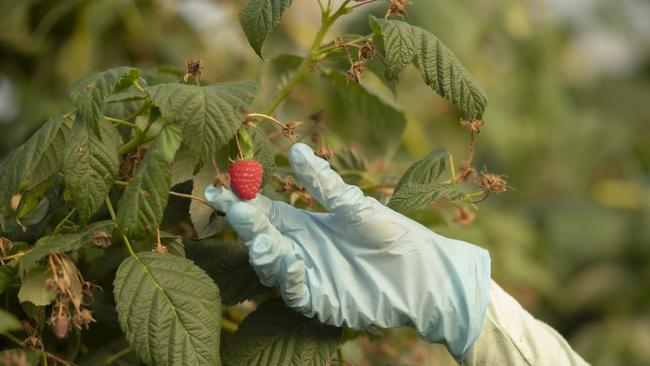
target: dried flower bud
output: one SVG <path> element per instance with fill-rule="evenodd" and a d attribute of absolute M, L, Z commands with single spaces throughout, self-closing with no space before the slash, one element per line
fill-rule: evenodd
<path fill-rule="evenodd" d="M 282 134 L 293 141 L 295 141 L 297 137 L 295 133 L 296 128 L 300 126 L 303 122 L 297 121 L 293 121 L 286 123 L 282 129 Z"/>
<path fill-rule="evenodd" d="M 7 366 L 28 366 L 28 360 L 26 354 L 21 350 L 9 350 L 4 352 L 4 355 L 0 359 L 0 364 Z"/>
<path fill-rule="evenodd" d="M 230 187 L 230 177 L 228 173 L 221 172 L 217 172 L 213 178 L 213 183 L 215 187 Z"/>
<path fill-rule="evenodd" d="M 474 120 L 466 121 L 461 121 L 461 124 L 464 129 L 471 132 L 480 133 L 482 128 L 484 124 L 484 121 L 475 119 Z"/>
<path fill-rule="evenodd" d="M 360 84 L 362 78 L 365 71 L 364 64 L 363 62 L 354 62 L 351 67 L 347 72 L 346 76 L 349 81 L 352 81 L 358 84 Z"/>
<path fill-rule="evenodd" d="M 51 327 L 52 331 L 57 338 L 61 339 L 65 338 L 71 329 L 70 316 L 67 306 L 58 300 L 53 307 L 50 318 L 48 319 L 48 323 Z"/>
<path fill-rule="evenodd" d="M 100 231 L 96 232 L 93 232 L 91 241 L 93 245 L 94 245 L 100 248 L 106 248 L 110 246 L 111 244 L 111 234 L 106 232 Z"/>
<path fill-rule="evenodd" d="M 4 255 L 5 255 L 7 251 L 11 250 L 12 246 L 13 246 L 11 240 L 8 239 L 4 237 L 0 237 L 0 252 Z"/>
<path fill-rule="evenodd" d="M 202 72 L 205 68 L 201 59 L 194 60 L 189 58 L 185 63 L 185 73 L 182 80 L 187 83 L 189 77 L 193 77 L 195 80 L 200 81 L 202 74 Z"/>
<path fill-rule="evenodd" d="M 464 226 L 468 226 L 475 220 L 476 214 L 467 208 L 465 207 L 456 207 L 454 210 L 454 221 L 458 223 L 459 225 Z"/>
<path fill-rule="evenodd" d="M 321 109 L 309 115 L 309 119 L 313 122 L 315 123 L 319 123 L 322 122 L 323 115 L 324 113 L 323 109 Z"/>
<path fill-rule="evenodd" d="M 96 322 L 92 315 L 92 311 L 86 308 L 82 308 L 80 311 L 75 314 L 73 321 L 75 326 L 79 329 L 86 327 L 85 328 L 87 329 L 90 323 Z"/>
<path fill-rule="evenodd" d="M 485 191 L 493 192 L 498 193 L 504 192 L 508 189 L 507 182 L 503 179 L 507 176 L 489 173 L 485 168 L 478 178 L 478 185 Z"/>
<path fill-rule="evenodd" d="M 97 288 L 102 289 L 101 287 L 91 282 L 87 281 L 86 281 L 82 283 L 82 295 L 84 298 L 86 303 L 92 303 L 94 300 L 94 290 Z"/>
<path fill-rule="evenodd" d="M 294 181 L 294 177 L 289 175 L 290 176 L 286 176 L 281 182 L 283 192 L 291 192 L 297 188 Z"/>
<path fill-rule="evenodd" d="M 365 61 L 371 60 L 376 54 L 377 50 L 376 50 L 375 46 L 370 43 L 366 42 L 359 50 L 359 59 Z"/>
<path fill-rule="evenodd" d="M 407 15 L 406 10 L 405 12 L 405 7 L 411 3 L 411 0 L 389 0 L 391 4 L 385 16 L 385 18 L 391 17 L 394 16 L 401 16 L 403 17 Z"/>
<path fill-rule="evenodd" d="M 153 250 L 154 251 L 160 254 L 168 254 L 169 252 L 167 246 L 166 246 L 161 243 L 157 243 Z"/>
<path fill-rule="evenodd" d="M 315 154 L 325 160 L 329 160 L 328 161 L 335 155 L 333 151 L 324 146 L 321 146 L 316 152 Z"/>

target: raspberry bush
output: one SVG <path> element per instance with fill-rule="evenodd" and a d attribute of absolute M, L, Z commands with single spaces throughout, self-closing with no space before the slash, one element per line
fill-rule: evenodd
<path fill-rule="evenodd" d="M 0 167 L 1 260 L 0 293 L 6 293 L 7 310 L 0 310 L 0 329 L 15 345 L 15 350 L 3 351 L 2 357 L 17 364 L 108 364 L 124 356 L 151 365 L 272 365 L 344 363 L 338 350 L 342 340 L 356 335 L 298 315 L 279 301 L 276 290 L 262 286 L 248 263 L 248 255 L 223 218 L 201 196 L 206 184 L 230 185 L 242 199 L 252 199 L 259 190 L 303 208 L 318 210 L 312 197 L 291 178 L 280 139 L 308 142 L 346 178 L 397 211 L 408 214 L 433 205 L 456 211 L 459 220 L 472 221 L 475 205 L 492 193 L 506 190 L 505 177 L 483 171 L 480 175 L 472 166 L 476 139 L 482 128 L 487 97 L 456 56 L 428 30 L 407 23 L 409 1 L 391 0 L 385 3 L 386 18 L 370 17 L 366 34 L 331 34 L 334 22 L 377 0 L 328 2 L 318 0 L 322 23 L 304 56 L 280 56 L 271 61 L 276 74 L 273 97 L 265 108 L 256 110 L 257 81 L 230 81 L 207 85 L 201 81 L 203 72 L 212 66 L 190 58 L 183 69 L 118 67 L 89 76 L 73 85 L 70 97 L 75 109 L 51 118 L 25 143 L 8 156 Z M 427 86 L 457 108 L 469 140 L 468 155 L 457 167 L 448 151 L 438 148 L 412 165 L 400 178 L 370 176 L 365 158 L 352 148 L 331 149 L 321 110 L 305 121 L 280 121 L 274 114 L 297 84 L 310 74 L 321 75 L 369 125 L 369 129 L 386 149 L 403 133 L 406 117 L 395 101 L 365 85 L 368 74 L 384 74 L 383 83 L 390 90 L 406 67 L 414 66 Z M 265 40 L 279 23 L 291 0 L 246 0 L 239 21 L 255 53 L 263 60 Z M 85 341 L 84 333 L 102 331 L 106 340 L 102 347 Z M 253 299 L 259 306 L 245 318 L 239 303 Z"/>

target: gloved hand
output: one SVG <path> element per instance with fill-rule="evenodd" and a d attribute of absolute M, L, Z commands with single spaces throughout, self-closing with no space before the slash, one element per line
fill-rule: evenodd
<path fill-rule="evenodd" d="M 215 208 L 226 213 L 227 219 L 249 249 L 250 262 L 264 285 L 281 288 L 283 298 L 286 304 L 308 317 L 316 317 L 323 323 L 366 330 L 370 326 L 389 327 L 412 326 L 428 341 L 445 343 L 456 360 L 461 362 L 480 332 L 487 305 L 490 282 L 490 260 L 487 251 L 467 243 L 442 237 L 416 222 L 388 208 L 372 198 L 366 197 L 358 187 L 349 185 L 305 144 L 294 144 L 289 153 L 289 161 L 297 177 L 307 190 L 330 213 L 317 213 L 295 208 L 283 202 L 272 201 L 261 195 L 250 201 L 242 202 L 228 189 L 210 186 L 205 189 L 205 197 Z"/>

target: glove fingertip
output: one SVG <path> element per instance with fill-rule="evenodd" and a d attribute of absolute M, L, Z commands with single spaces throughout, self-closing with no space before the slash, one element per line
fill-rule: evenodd
<path fill-rule="evenodd" d="M 303 143 L 295 143 L 290 149 L 288 154 L 288 158 L 292 166 L 294 165 L 299 166 L 307 164 L 309 161 L 314 159 L 315 155 L 312 149 L 307 145 Z"/>
<path fill-rule="evenodd" d="M 215 208 L 220 211 L 224 212 L 228 211 L 231 206 L 235 203 L 240 201 L 235 195 L 232 191 L 224 187 L 216 187 L 210 183 L 204 190 L 204 195 L 208 202 Z"/>
<path fill-rule="evenodd" d="M 258 208 L 246 202 L 239 201 L 233 204 L 226 212 L 226 217 L 231 225 L 244 240 L 251 240 L 257 233 L 257 228 L 260 226 L 255 224 L 264 218 Z"/>

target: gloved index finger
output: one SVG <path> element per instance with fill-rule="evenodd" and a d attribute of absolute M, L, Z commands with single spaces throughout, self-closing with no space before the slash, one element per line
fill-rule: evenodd
<path fill-rule="evenodd" d="M 204 195 L 208 202 L 217 210 L 225 213 L 229 210 L 231 206 L 238 202 L 243 202 L 231 190 L 224 187 L 216 187 L 210 183 L 204 190 Z M 264 215 L 271 218 L 272 203 L 270 199 L 260 194 L 258 194 L 255 199 L 248 202 L 259 208 Z"/>
<path fill-rule="evenodd" d="M 314 154 L 313 150 L 308 146 L 301 143 L 297 143 L 292 146 L 289 152 L 288 156 L 291 167 L 299 180 L 314 198 L 332 213 L 349 216 L 365 208 L 368 204 L 363 193 L 358 187 L 346 184 L 340 176 L 330 167 L 329 163 Z"/>

